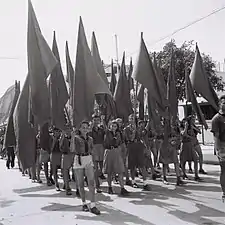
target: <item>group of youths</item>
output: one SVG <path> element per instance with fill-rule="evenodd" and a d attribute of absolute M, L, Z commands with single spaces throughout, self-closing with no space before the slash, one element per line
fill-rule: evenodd
<path fill-rule="evenodd" d="M 44 170 L 47 186 L 55 185 L 57 191 L 60 191 L 58 170 L 61 169 L 61 174 L 63 178 L 63 189 L 65 189 L 67 195 L 72 195 L 70 184 L 71 178 L 70 173 L 72 169 L 72 179 L 76 184 L 76 195 L 81 198 L 83 211 L 89 211 L 99 216 L 100 212 L 96 206 L 95 199 L 96 192 L 101 194 L 101 180 L 107 180 L 109 194 L 114 194 L 112 183 L 114 179 L 120 186 L 120 196 L 126 196 L 131 193 L 124 187 L 127 185 L 137 188 L 138 184 L 136 178 L 138 173 L 143 181 L 143 191 L 150 191 L 151 189 L 148 179 L 148 174 L 151 173 L 152 179 L 155 180 L 162 177 L 162 181 L 168 185 L 167 175 L 170 171 L 169 163 L 174 165 L 177 180 L 176 185 L 181 186 L 185 184 L 183 180 L 188 179 L 185 168 L 186 161 L 189 163 L 189 172 L 192 173 L 191 162 L 194 162 L 194 181 L 202 181 L 198 174 L 208 174 L 202 169 L 203 157 L 201 148 L 198 141 L 197 136 L 201 132 L 195 124 L 195 116 L 190 116 L 184 119 L 181 123 L 177 122 L 170 125 L 169 133 L 165 134 L 166 120 L 162 120 L 158 129 L 153 129 L 149 122 L 141 120 L 137 121 L 134 115 L 130 115 L 126 124 L 120 118 L 110 121 L 106 125 L 104 116 L 96 114 L 92 116 L 92 121 L 82 121 L 79 128 L 76 130 L 68 126 L 64 131 L 54 128 L 50 131 L 47 127 L 50 139 L 42 141 L 40 131 L 36 138 L 36 164 L 28 170 L 24 171 L 18 157 L 19 168 L 24 176 L 26 172 L 34 182 L 42 183 L 40 176 L 41 170 Z M 11 157 L 12 154 L 11 149 L 7 149 L 7 168 L 14 167 L 14 158 Z M 84 188 L 86 183 L 89 189 L 90 198 L 91 202 L 89 208 L 86 200 Z M 217 131 L 214 124 L 212 131 L 219 137 Z M 221 164 L 224 173 L 225 167 L 224 160 Z M 160 164 L 162 164 L 162 174 L 159 172 Z M 223 102 L 225 106 L 225 97 Z M 225 121 L 225 117 L 221 118 Z M 223 146 L 225 150 L 225 143 Z"/>

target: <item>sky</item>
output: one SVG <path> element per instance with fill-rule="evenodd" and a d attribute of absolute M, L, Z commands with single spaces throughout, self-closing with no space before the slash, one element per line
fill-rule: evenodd
<path fill-rule="evenodd" d="M 111 58 L 116 59 L 115 34 L 118 38 L 119 60 L 122 58 L 123 51 L 125 51 L 127 56 L 127 64 L 132 56 L 135 63 L 139 47 L 140 41 L 140 33 L 143 32 L 145 41 L 149 51 L 158 51 L 162 49 L 163 45 L 173 38 L 179 46 L 185 41 L 193 40 L 197 42 L 201 52 L 211 55 L 214 60 L 221 62 L 225 59 L 225 30 L 224 26 L 225 18 L 225 10 L 213 15 L 206 19 L 156 44 L 154 42 L 193 21 L 208 14 L 214 10 L 225 6 L 224 0 L 155 0 L 52 0 L 31 0 L 43 34 L 50 46 L 52 47 L 53 31 L 56 31 L 56 36 L 61 58 L 62 67 L 65 72 L 65 42 L 68 41 L 72 62 L 75 62 L 76 47 L 79 17 L 82 17 L 88 42 L 90 43 L 92 32 L 95 31 L 96 36 L 101 57 L 104 63 L 110 63 Z M 1 73 L 0 92 L 0 96 L 4 93 L 9 86 L 13 85 L 15 80 L 20 80 L 22 85 L 25 79 L 27 72 L 26 44 L 27 28 L 27 11 L 28 5 L 27 0 L 0 0 L 0 69 Z"/>

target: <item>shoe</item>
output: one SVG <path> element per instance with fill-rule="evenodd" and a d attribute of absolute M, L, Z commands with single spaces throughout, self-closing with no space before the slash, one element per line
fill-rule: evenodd
<path fill-rule="evenodd" d="M 95 214 L 96 215 L 100 215 L 100 211 L 96 208 L 98 207 L 94 207 L 90 209 L 91 213 Z"/>
<path fill-rule="evenodd" d="M 120 195 L 123 196 L 128 196 L 130 192 L 128 192 L 125 188 L 121 188 L 121 190 Z"/>
<path fill-rule="evenodd" d="M 132 184 L 131 180 L 127 179 L 125 184 L 129 186 L 132 186 Z"/>
<path fill-rule="evenodd" d="M 143 186 L 143 191 L 151 191 L 152 190 L 149 184 L 147 184 Z"/>
<path fill-rule="evenodd" d="M 54 182 L 53 178 L 49 178 L 49 182 L 50 181 L 52 185 L 55 185 L 55 180 Z"/>
<path fill-rule="evenodd" d="M 190 175 L 191 174 L 193 174 L 193 171 L 191 167 L 189 170 Z"/>
<path fill-rule="evenodd" d="M 177 178 L 176 186 L 182 186 L 186 184 L 183 180 L 182 181 L 180 177 Z"/>
<path fill-rule="evenodd" d="M 80 193 L 78 188 L 76 191 L 76 195 L 79 199 L 80 197 Z"/>
<path fill-rule="evenodd" d="M 207 175 L 207 171 L 206 173 L 203 169 L 200 169 L 199 172 L 201 174 Z"/>
<path fill-rule="evenodd" d="M 164 176 L 163 179 L 163 183 L 167 185 L 169 184 L 166 176 Z"/>
<path fill-rule="evenodd" d="M 89 209 L 87 205 L 85 205 L 87 204 L 83 205 L 82 210 L 85 212 L 89 212 Z"/>
<path fill-rule="evenodd" d="M 138 188 L 138 185 L 135 183 L 133 183 L 132 186 L 134 188 Z"/>
<path fill-rule="evenodd" d="M 108 187 L 108 194 L 114 194 L 113 191 L 112 187 Z"/>
<path fill-rule="evenodd" d="M 162 177 L 161 176 L 160 174 L 155 173 L 153 174 L 152 175 L 152 179 L 155 180 L 158 178 Z"/>
<path fill-rule="evenodd" d="M 102 193 L 102 190 L 99 188 L 97 188 L 96 191 L 98 193 Z"/>
<path fill-rule="evenodd" d="M 42 180 L 38 179 L 40 180 L 37 180 L 37 183 L 42 184 L 43 183 Z"/>
<path fill-rule="evenodd" d="M 57 192 L 61 191 L 58 184 L 57 186 L 56 184 L 56 190 Z"/>
<path fill-rule="evenodd" d="M 183 176 L 184 181 L 186 179 L 188 179 L 188 177 L 185 173 Z"/>
<path fill-rule="evenodd" d="M 50 180 L 47 181 L 47 186 L 52 186 L 52 184 Z"/>
<path fill-rule="evenodd" d="M 101 174 L 99 177 L 100 179 L 105 180 L 107 178 L 103 175 L 105 174 Z"/>
<path fill-rule="evenodd" d="M 69 190 L 66 190 L 66 194 L 67 196 L 71 196 L 72 194 L 71 190 L 67 189 Z"/>
<path fill-rule="evenodd" d="M 198 176 L 197 175 L 194 179 L 194 180 L 200 182 L 204 180 Z"/>

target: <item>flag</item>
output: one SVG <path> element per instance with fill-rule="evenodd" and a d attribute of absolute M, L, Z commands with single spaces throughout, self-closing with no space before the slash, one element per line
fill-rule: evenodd
<path fill-rule="evenodd" d="M 30 84 L 31 106 L 32 114 L 33 114 L 38 124 L 42 125 L 47 122 L 50 118 L 50 105 L 47 85 L 46 80 L 48 76 L 52 71 L 56 65 L 57 61 L 47 43 L 42 35 L 35 13 L 32 4 L 30 0 L 28 0 L 28 22 L 27 43 L 28 65 L 28 72 L 30 77 L 29 80 Z"/>
<path fill-rule="evenodd" d="M 144 120 L 144 91 L 145 89 L 143 85 L 141 85 L 141 86 L 138 93 L 137 98 L 137 99 L 139 102 L 139 118 L 140 120 Z"/>
<path fill-rule="evenodd" d="M 156 75 L 147 49 L 143 39 L 143 37 L 141 34 L 141 41 L 139 53 L 136 64 L 135 64 L 133 73 L 132 77 L 146 88 L 148 89 L 148 91 L 152 98 L 156 100 L 158 107 L 162 116 L 166 117 L 166 112 L 167 102 L 161 94 L 160 89 L 160 87 L 157 81 Z"/>
<path fill-rule="evenodd" d="M 19 82 L 16 81 L 15 84 L 15 89 L 13 102 L 10 110 L 9 117 L 7 124 L 5 133 L 4 138 L 3 148 L 5 149 L 9 147 L 10 146 L 16 146 L 16 141 L 14 129 L 13 119 L 13 115 L 16 104 L 20 93 L 20 86 Z"/>
<path fill-rule="evenodd" d="M 178 101 L 176 88 L 175 75 L 175 66 L 174 61 L 173 50 L 171 54 L 170 65 L 169 72 L 167 82 L 167 97 L 169 104 L 169 111 L 172 121 L 170 122 L 175 123 L 176 120 L 178 115 Z"/>
<path fill-rule="evenodd" d="M 61 66 L 59 53 L 56 39 L 55 32 L 54 33 L 52 51 L 56 58 L 58 62 L 58 63 L 51 73 L 49 82 L 50 90 L 50 95 L 51 115 L 51 124 L 59 129 L 63 130 L 65 129 L 66 121 L 65 113 L 64 112 L 65 106 L 69 98 L 69 97 L 66 85 Z"/>
<path fill-rule="evenodd" d="M 133 69 L 132 59 L 131 57 L 130 62 L 128 76 L 129 88 L 130 90 L 134 90 L 134 81 L 132 77 Z"/>
<path fill-rule="evenodd" d="M 94 31 L 92 34 L 91 51 L 93 58 L 94 63 L 98 73 L 106 84 L 108 87 L 108 81 L 107 76 L 103 67 L 103 65 L 100 55 L 97 43 L 96 37 Z"/>
<path fill-rule="evenodd" d="M 188 74 L 187 69 L 185 72 L 186 88 L 186 96 L 188 97 L 187 100 L 188 101 L 192 103 L 192 107 L 197 116 L 198 120 L 200 124 L 204 125 L 205 129 L 208 129 L 208 126 L 205 119 L 200 107 L 198 103 L 193 89 L 191 83 L 190 78 Z"/>
<path fill-rule="evenodd" d="M 21 160 L 22 166 L 24 170 L 31 167 L 35 165 L 36 143 L 36 135 L 35 130 L 28 121 L 29 95 L 29 75 L 27 75 L 23 88 L 19 96 L 14 112 L 13 117 L 13 121 L 16 140 L 16 145 L 20 160 Z"/>
<path fill-rule="evenodd" d="M 107 121 L 113 116 L 115 116 L 115 104 L 112 95 L 104 94 L 96 94 L 96 100 L 99 105 L 101 113 L 106 116 L 106 121 Z M 92 40 L 91 51 L 94 63 L 98 73 L 107 86 L 108 86 L 108 81 L 107 76 L 103 67 L 103 62 L 101 59 L 97 43 L 96 37 L 94 31 L 92 34 Z"/>
<path fill-rule="evenodd" d="M 115 74 L 113 60 L 111 62 L 111 77 L 110 86 L 110 90 L 112 94 L 113 96 L 114 94 L 117 82 Z"/>
<path fill-rule="evenodd" d="M 190 77 L 191 83 L 194 90 L 208 101 L 210 105 L 216 109 L 218 111 L 219 106 L 218 105 L 218 101 L 219 103 L 218 97 L 209 80 L 209 78 L 205 71 L 200 53 L 197 43 L 196 45 L 196 49 L 194 62 L 191 70 Z"/>
<path fill-rule="evenodd" d="M 9 117 L 11 108 L 13 103 L 15 92 L 15 85 L 13 85 L 9 87 L 4 94 L 0 99 L 0 124 L 5 124 L 7 121 Z"/>
<path fill-rule="evenodd" d="M 128 120 L 128 116 L 133 113 L 132 105 L 130 97 L 129 89 L 129 85 L 126 73 L 125 58 L 125 54 L 124 52 L 123 57 L 120 72 L 119 77 L 115 91 L 114 96 L 115 101 L 116 105 L 117 116 L 121 118 L 126 122 Z"/>
<path fill-rule="evenodd" d="M 65 48 L 66 56 L 66 64 L 67 72 L 66 81 L 68 82 L 69 86 L 69 94 L 70 100 L 69 102 L 72 107 L 72 105 L 73 100 L 72 99 L 73 95 L 73 91 L 74 77 L 74 70 L 70 57 L 69 53 L 68 42 L 66 42 L 66 50 Z"/>
<path fill-rule="evenodd" d="M 111 94 L 108 87 L 101 77 L 98 73 L 93 60 L 90 50 L 88 46 L 84 29 L 81 17 L 80 18 L 77 46 L 75 70 L 74 95 L 73 102 L 74 100 L 73 118 L 73 122 L 75 126 L 79 125 L 82 120 L 86 119 L 90 119 L 93 111 L 95 95 L 100 93 L 112 95 Z"/>

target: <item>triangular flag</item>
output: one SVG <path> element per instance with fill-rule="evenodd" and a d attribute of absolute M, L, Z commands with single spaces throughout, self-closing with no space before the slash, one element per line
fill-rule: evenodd
<path fill-rule="evenodd" d="M 81 17 L 80 18 L 77 46 L 76 60 L 75 69 L 74 96 L 73 101 L 74 101 L 73 118 L 73 122 L 75 126 L 79 125 L 82 120 L 86 119 L 90 119 L 92 114 L 93 110 L 95 95 L 100 93 L 112 95 L 111 94 L 108 87 L 101 77 L 98 73 L 93 60 L 90 50 L 88 46 L 84 29 Z"/>
<path fill-rule="evenodd" d="M 35 117 L 38 124 L 42 125 L 50 119 L 50 105 L 49 101 L 48 90 L 46 82 L 47 77 L 52 71 L 56 65 L 57 61 L 47 43 L 42 35 L 35 13 L 32 4 L 30 0 L 28 0 L 28 25 L 27 42 L 28 64 L 28 72 L 30 77 L 29 81 L 30 83 L 31 105 L 32 109 L 32 113 Z"/>
<path fill-rule="evenodd" d="M 2 125 L 6 123 L 9 117 L 11 108 L 13 103 L 15 92 L 15 85 L 13 85 L 9 87 L 0 99 L 0 124 Z"/>
<path fill-rule="evenodd" d="M 111 64 L 111 79 L 110 86 L 110 90 L 112 94 L 113 96 L 114 94 L 117 82 L 114 69 L 114 64 L 112 59 Z"/>
<path fill-rule="evenodd" d="M 69 102 L 71 106 L 72 106 L 73 99 L 72 101 L 73 93 L 74 77 L 74 70 L 70 57 L 69 51 L 68 42 L 66 42 L 66 51 L 65 49 L 66 55 L 66 63 L 67 73 L 66 80 L 69 84 L 69 92 L 70 100 Z"/>
<path fill-rule="evenodd" d="M 133 73 L 132 77 L 135 79 L 146 88 L 147 88 L 149 93 L 151 97 L 155 99 L 162 115 L 165 116 L 166 108 L 168 104 L 166 100 L 161 96 L 159 84 L 158 84 L 155 72 L 147 49 L 143 39 L 143 37 L 141 34 L 141 41 L 139 53 L 136 64 L 135 64 Z"/>
<path fill-rule="evenodd" d="M 176 88 L 175 73 L 175 68 L 174 61 L 173 52 L 172 50 L 171 57 L 169 71 L 167 82 L 167 97 L 169 104 L 169 110 L 172 121 L 171 122 L 175 123 L 177 119 L 178 113 L 178 101 Z"/>
<path fill-rule="evenodd" d="M 24 170 L 31 167 L 35 165 L 36 159 L 36 135 L 35 130 L 28 121 L 29 95 L 29 76 L 28 74 L 23 87 L 23 88 L 20 94 L 14 111 L 13 118 L 14 128 L 16 140 L 16 146 L 22 166 Z"/>
<path fill-rule="evenodd" d="M 65 128 L 66 122 L 65 114 L 64 109 L 65 111 L 65 106 L 69 98 L 69 97 L 66 85 L 61 66 L 59 53 L 55 35 L 55 31 L 54 33 L 52 51 L 59 63 L 56 66 L 53 70 L 50 76 L 49 85 L 50 83 L 50 95 L 51 115 L 51 125 L 52 125 L 62 130 L 66 129 Z"/>
<path fill-rule="evenodd" d="M 98 73 L 104 81 L 108 87 L 108 81 L 107 76 L 103 67 L 103 65 L 100 55 L 97 43 L 96 37 L 94 31 L 92 34 L 91 51 L 95 65 Z"/>
<path fill-rule="evenodd" d="M 129 70 L 128 74 L 128 78 L 129 86 L 130 90 L 134 90 L 134 81 L 132 77 L 133 70 L 132 57 L 130 60 Z"/>
<path fill-rule="evenodd" d="M 204 125 L 205 129 L 208 129 L 208 126 L 205 120 L 204 116 L 198 103 L 196 99 L 196 97 L 193 89 L 191 83 L 190 78 L 188 74 L 187 69 L 185 72 L 186 88 L 186 96 L 187 96 L 190 98 L 186 100 L 189 101 L 192 103 L 192 107 L 197 116 L 198 120 L 200 124 Z"/>
<path fill-rule="evenodd" d="M 130 97 L 129 89 L 129 85 L 126 73 L 125 58 L 125 54 L 124 52 L 123 57 L 120 72 L 119 78 L 117 84 L 114 95 L 115 103 L 116 101 L 116 106 L 117 116 L 121 118 L 126 122 L 128 120 L 128 116 L 133 113 L 132 105 Z"/>
<path fill-rule="evenodd" d="M 218 101 L 219 103 L 218 97 L 213 88 L 209 80 L 209 78 L 205 71 L 200 53 L 200 52 L 196 43 L 196 49 L 194 62 L 191 70 L 190 77 L 191 83 L 194 90 L 203 97 L 218 111 Z"/>
<path fill-rule="evenodd" d="M 142 84 L 138 92 L 137 99 L 139 102 L 139 118 L 140 120 L 144 120 L 144 91 L 145 89 L 143 85 Z"/>
<path fill-rule="evenodd" d="M 10 146 L 16 146 L 16 140 L 14 128 L 13 119 L 13 115 L 16 104 L 20 93 L 19 81 L 18 83 L 16 80 L 15 85 L 15 91 L 14 96 L 13 103 L 10 110 L 9 118 L 7 124 L 5 133 L 4 138 L 4 142 L 3 147 L 4 149 L 9 147 Z"/>

